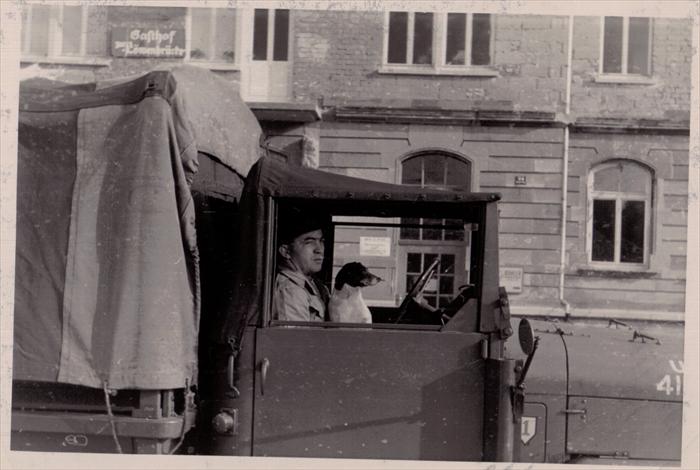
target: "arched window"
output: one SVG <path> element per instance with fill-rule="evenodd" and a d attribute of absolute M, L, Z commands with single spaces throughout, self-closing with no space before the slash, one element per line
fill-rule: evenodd
<path fill-rule="evenodd" d="M 405 159 L 402 164 L 401 183 L 411 185 L 419 185 L 422 187 L 430 187 L 453 188 L 465 190 L 470 190 L 470 164 L 462 159 L 445 153 L 425 153 Z"/>
<path fill-rule="evenodd" d="M 403 218 L 402 223 L 411 225 L 400 229 L 400 241 L 401 265 L 404 272 L 400 279 L 400 290 L 407 291 L 423 270 L 439 257 L 440 263 L 436 277 L 425 290 L 425 300 L 433 306 L 438 307 L 444 305 L 451 300 L 459 286 L 467 282 L 468 276 L 469 254 L 467 248 L 469 244 L 469 234 L 465 232 L 462 220 L 414 218 Z M 450 154 L 439 152 L 418 154 L 403 161 L 401 168 L 401 183 L 423 187 L 470 190 L 470 163 Z"/>
<path fill-rule="evenodd" d="M 653 175 L 647 167 L 629 160 L 617 160 L 602 164 L 592 169 L 589 176 L 588 219 L 588 232 L 589 261 L 593 264 L 604 263 L 611 266 L 626 266 L 643 265 L 648 262 L 649 246 L 649 232 L 651 211 Z"/>

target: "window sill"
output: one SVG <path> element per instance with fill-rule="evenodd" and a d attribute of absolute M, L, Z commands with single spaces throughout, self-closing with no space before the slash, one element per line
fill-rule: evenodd
<path fill-rule="evenodd" d="M 650 271 L 647 266 L 630 267 L 612 266 L 588 266 L 588 267 L 576 269 L 576 274 L 583 277 L 594 278 L 619 279 L 645 279 L 655 277 L 658 273 Z"/>
<path fill-rule="evenodd" d="M 410 75 L 452 76 L 496 77 L 500 76 L 497 70 L 486 66 L 442 66 L 420 65 L 398 65 L 394 64 L 390 65 L 385 64 L 378 69 L 378 73 L 383 74 Z"/>
<path fill-rule="evenodd" d="M 193 60 L 191 59 L 185 59 L 185 63 L 195 66 L 203 68 L 214 71 L 240 71 L 240 65 L 235 63 L 208 61 Z"/>
<path fill-rule="evenodd" d="M 104 67 L 111 65 L 111 59 L 99 57 L 77 56 L 54 56 L 50 57 L 44 56 L 32 56 L 22 56 L 20 60 L 21 64 L 49 64 L 72 65 L 78 65 Z"/>
<path fill-rule="evenodd" d="M 642 85 L 653 85 L 657 84 L 657 80 L 650 76 L 626 74 L 604 74 L 602 73 L 597 75 L 594 79 L 596 83 L 611 84 L 619 84 Z"/>

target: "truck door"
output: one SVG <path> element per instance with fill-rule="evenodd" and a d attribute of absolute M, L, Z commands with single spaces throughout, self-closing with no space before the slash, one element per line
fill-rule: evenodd
<path fill-rule="evenodd" d="M 362 289 L 364 298 L 373 313 L 374 324 L 280 322 L 273 320 L 257 330 L 253 443 L 253 455 L 275 456 L 445 460 L 481 460 L 483 445 L 482 435 L 485 367 L 480 345 L 484 335 L 470 331 L 441 331 L 441 325 L 387 323 L 386 311 L 399 307 L 387 293 L 396 292 L 398 265 L 401 261 L 396 245 L 389 246 L 399 231 L 394 218 L 382 223 L 381 218 L 341 218 L 333 216 L 333 229 L 326 232 L 326 262 L 335 274 L 345 261 L 360 260 L 384 278 L 380 284 Z M 376 245 L 384 238 L 386 245 L 381 249 L 364 247 L 362 237 L 371 235 Z"/>
<path fill-rule="evenodd" d="M 479 346 L 482 335 L 476 333 L 442 332 L 433 326 L 391 325 L 378 324 L 361 327 L 326 323 L 321 326 L 306 324 L 260 328 L 257 332 L 253 456 L 270 456 L 448 460 L 482 460 L 483 387 L 484 365 Z"/>

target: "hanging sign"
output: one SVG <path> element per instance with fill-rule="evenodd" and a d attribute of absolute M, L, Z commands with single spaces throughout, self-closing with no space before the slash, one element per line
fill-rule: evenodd
<path fill-rule="evenodd" d="M 388 237 L 366 237 L 362 236 L 360 239 L 360 256 L 378 256 L 385 257 L 390 256 L 391 248 L 391 239 Z"/>
<path fill-rule="evenodd" d="M 180 58 L 185 57 L 185 30 L 176 28 L 140 27 L 132 28 L 113 28 L 112 33 L 112 57 L 141 58 L 151 57 L 156 58 Z"/>

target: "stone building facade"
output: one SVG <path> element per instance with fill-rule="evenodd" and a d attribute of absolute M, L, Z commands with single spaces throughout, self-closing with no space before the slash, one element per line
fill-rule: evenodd
<path fill-rule="evenodd" d="M 502 281 L 510 288 L 513 313 L 669 320 L 683 320 L 687 243 L 690 81 L 692 20 L 681 18 L 522 15 L 463 11 L 385 11 L 117 6 L 90 4 L 82 6 L 33 5 L 24 11 L 22 67 L 77 83 L 143 73 L 165 63 L 187 62 L 206 67 L 239 84 L 240 93 L 257 115 L 272 146 L 285 152 L 292 163 L 317 166 L 325 170 L 387 182 L 458 187 L 502 193 L 500 231 Z M 393 280 L 378 296 L 388 300 L 401 289 L 402 267 L 376 259 L 364 260 Z M 170 43 L 136 40 L 146 53 L 131 55 L 116 47 L 136 31 L 157 31 Z"/>

